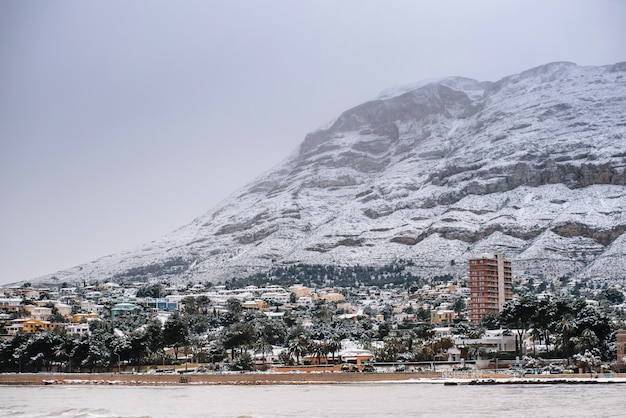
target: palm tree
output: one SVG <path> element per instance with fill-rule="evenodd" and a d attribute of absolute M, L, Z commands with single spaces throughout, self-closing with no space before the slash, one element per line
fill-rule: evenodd
<path fill-rule="evenodd" d="M 255 353 L 260 354 L 262 355 L 262 359 L 265 364 L 266 362 L 266 353 L 272 353 L 273 349 L 273 347 L 265 338 L 261 338 L 259 339 L 258 339 L 254 346 L 254 349 Z"/>
<path fill-rule="evenodd" d="M 583 353 L 586 351 L 590 351 L 599 346 L 599 339 L 595 333 L 595 332 L 587 328 L 582 331 L 579 337 L 574 338 L 576 348 L 579 353 Z"/>
<path fill-rule="evenodd" d="M 556 328 L 559 333 L 561 333 L 562 341 L 563 353 L 567 360 L 569 366 L 569 349 L 568 351 L 569 341 L 570 337 L 572 336 L 576 328 L 574 323 L 572 319 L 568 316 L 564 316 L 560 322 L 558 323 Z"/>
<path fill-rule="evenodd" d="M 324 356 L 326 360 L 326 364 L 328 364 L 328 361 L 327 356 L 329 352 L 328 348 L 325 342 L 321 341 L 316 341 L 318 342 L 313 342 L 311 345 L 311 354 L 312 354 L 317 357 L 317 365 L 321 365 L 321 357 Z"/>
<path fill-rule="evenodd" d="M 379 352 L 380 360 L 385 361 L 389 361 L 393 362 L 397 361 L 399 354 L 406 351 L 406 346 L 400 338 L 394 336 L 385 338 L 383 347 Z"/>
<path fill-rule="evenodd" d="M 342 345 L 341 340 L 337 337 L 336 336 L 326 341 L 326 345 L 328 352 L 328 353 L 332 353 L 332 359 L 333 365 L 335 362 L 335 354 L 341 350 L 342 349 Z"/>
<path fill-rule="evenodd" d="M 295 355 L 296 359 L 296 364 L 300 364 L 300 358 L 306 355 L 309 351 L 310 343 L 309 338 L 305 335 L 301 334 L 301 335 L 291 341 L 289 347 L 289 352 L 291 356 Z"/>
<path fill-rule="evenodd" d="M 485 348 L 479 343 L 472 343 L 468 348 L 468 355 L 470 359 L 474 359 L 476 360 L 483 356 L 486 352 Z"/>

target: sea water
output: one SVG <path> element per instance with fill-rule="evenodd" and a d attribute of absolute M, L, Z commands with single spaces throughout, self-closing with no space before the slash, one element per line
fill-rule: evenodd
<path fill-rule="evenodd" d="M 626 384 L 572 385 L 527 385 L 445 386 L 441 384 L 397 383 L 356 383 L 352 384 L 235 386 L 226 385 L 212 386 L 169 386 L 157 387 L 133 386 L 0 386 L 0 417 L 202 417 L 395 417 L 626 417 Z"/>

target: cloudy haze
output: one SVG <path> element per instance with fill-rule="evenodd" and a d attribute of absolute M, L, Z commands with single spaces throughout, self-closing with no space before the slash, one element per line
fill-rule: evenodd
<path fill-rule="evenodd" d="M 492 81 L 552 61 L 571 61 L 581 65 L 604 65 L 626 60 L 626 2 L 616 1 L 318 1 L 7 1 L 0 4 L 0 284 L 30 279 L 135 246 L 167 233 L 187 223 L 248 182 L 286 158 L 311 131 L 337 117 L 343 111 L 372 98 L 385 88 L 430 78 L 454 75 Z"/>

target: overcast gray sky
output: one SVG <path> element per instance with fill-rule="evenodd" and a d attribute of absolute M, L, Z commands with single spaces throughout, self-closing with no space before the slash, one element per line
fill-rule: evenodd
<path fill-rule="evenodd" d="M 572 61 L 582 65 L 604 65 L 626 60 L 626 2 L 617 0 L 463 1 L 272 0 L 256 1 L 47 1 L 3 0 L 0 4 L 0 284 L 30 279 L 122 250 L 130 249 L 182 226 L 287 157 L 311 131 L 335 118 L 343 111 L 372 98 L 385 88 L 430 78 L 454 75 L 492 81 L 552 61 Z"/>

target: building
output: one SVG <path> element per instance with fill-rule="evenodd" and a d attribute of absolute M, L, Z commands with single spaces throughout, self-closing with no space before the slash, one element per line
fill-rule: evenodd
<path fill-rule="evenodd" d="M 617 360 L 617 367 L 618 371 L 622 372 L 626 371 L 626 330 L 618 330 L 616 333 Z"/>
<path fill-rule="evenodd" d="M 12 321 L 6 328 L 8 335 L 14 335 L 20 333 L 35 333 L 41 331 L 48 331 L 54 329 L 56 325 L 47 321 L 42 321 L 31 318 L 19 318 Z"/>
<path fill-rule="evenodd" d="M 46 307 L 38 307 L 36 306 L 28 305 L 24 308 L 30 312 L 32 318 L 39 321 L 47 321 L 51 317 L 52 313 L 52 308 Z"/>
<path fill-rule="evenodd" d="M 139 306 L 129 303 L 119 303 L 114 305 L 111 311 L 111 317 L 118 317 L 126 315 L 133 315 L 141 311 L 141 309 Z"/>
<path fill-rule="evenodd" d="M 23 299 L 21 298 L 11 298 L 1 297 L 0 300 L 0 310 L 4 311 L 5 312 L 18 312 L 19 310 L 22 306 Z"/>
<path fill-rule="evenodd" d="M 89 323 L 75 323 L 73 324 L 66 324 L 64 327 L 68 335 L 90 335 Z"/>
<path fill-rule="evenodd" d="M 363 371 L 363 366 L 368 365 L 372 363 L 374 359 L 374 354 L 367 350 L 354 348 L 350 349 L 344 350 L 339 353 L 339 357 L 344 364 L 343 369 L 347 371 Z"/>
<path fill-rule="evenodd" d="M 99 315 L 95 313 L 91 313 L 87 314 L 83 313 L 77 313 L 73 315 L 72 316 L 72 320 L 74 324 L 85 323 L 86 323 L 90 320 L 97 319 L 99 318 Z"/>
<path fill-rule="evenodd" d="M 449 324 L 453 323 L 457 313 L 453 310 L 445 309 L 439 309 L 437 310 L 431 310 L 431 323 L 436 324 Z"/>
<path fill-rule="evenodd" d="M 512 299 L 512 280 L 511 265 L 510 261 L 506 261 L 503 254 L 497 254 L 493 255 L 485 255 L 480 258 L 469 260 L 470 315 L 470 321 L 477 324 L 489 312 L 498 313 L 502 311 L 504 304 Z"/>

